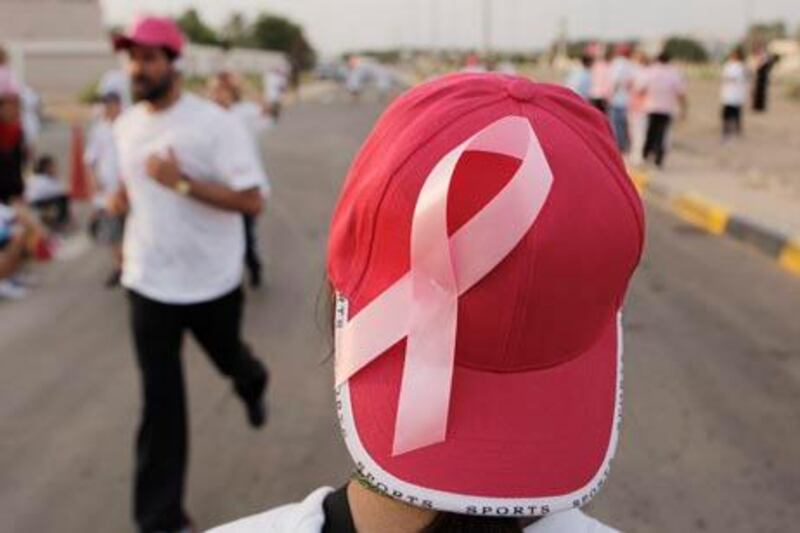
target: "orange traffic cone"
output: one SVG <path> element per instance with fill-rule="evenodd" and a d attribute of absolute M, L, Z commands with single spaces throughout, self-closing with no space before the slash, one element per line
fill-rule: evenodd
<path fill-rule="evenodd" d="M 89 184 L 86 175 L 83 159 L 84 146 L 82 129 L 80 125 L 76 123 L 72 127 L 71 156 L 70 191 L 70 195 L 71 199 L 77 201 L 86 200 L 90 198 Z"/>

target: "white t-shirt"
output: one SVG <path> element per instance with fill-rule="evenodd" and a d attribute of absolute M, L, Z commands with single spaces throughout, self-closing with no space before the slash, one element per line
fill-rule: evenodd
<path fill-rule="evenodd" d="M 333 489 L 325 487 L 316 490 L 301 502 L 283 506 L 212 529 L 207 533 L 318 533 L 322 530 L 325 520 L 323 501 Z M 587 516 L 578 509 L 574 509 L 551 514 L 524 529 L 525 533 L 620 533 L 616 530 L 604 525 L 598 521 Z"/>
<path fill-rule="evenodd" d="M 287 82 L 286 76 L 282 73 L 277 71 L 270 71 L 264 75 L 263 82 L 266 100 L 270 103 L 276 103 L 281 101 L 284 92 L 286 88 Z"/>
<path fill-rule="evenodd" d="M 84 163 L 93 168 L 98 190 L 95 195 L 94 203 L 97 208 L 104 208 L 107 204 L 107 200 L 117 189 L 119 185 L 119 166 L 116 152 L 113 123 L 105 119 L 100 119 L 94 123 L 89 133 L 87 145 L 84 154 Z"/>
<path fill-rule="evenodd" d="M 33 174 L 26 183 L 25 194 L 26 201 L 30 203 L 41 201 L 49 200 L 66 195 L 66 190 L 63 184 L 56 178 L 47 175 L 39 174 Z"/>
<path fill-rule="evenodd" d="M 248 131 L 254 144 L 255 151 L 258 154 L 263 133 L 273 127 L 273 121 L 271 117 L 265 114 L 260 106 L 253 102 L 243 100 L 232 105 L 229 110 L 234 115 L 244 124 Z M 268 175 L 265 175 L 265 180 L 262 190 L 262 194 L 266 197 L 271 194 L 271 186 Z"/>
<path fill-rule="evenodd" d="M 729 61 L 724 64 L 722 75 L 721 100 L 723 105 L 740 106 L 746 103 L 748 96 L 748 83 L 747 72 L 744 63 L 740 61 Z"/>
<path fill-rule="evenodd" d="M 22 85 L 20 93 L 20 98 L 22 110 L 22 123 L 25 136 L 25 140 L 28 145 L 35 145 L 39 138 L 41 131 L 40 109 L 41 103 L 41 98 L 32 88 L 26 85 Z"/>
<path fill-rule="evenodd" d="M 136 104 L 117 119 L 114 128 L 121 178 L 127 190 L 130 205 L 124 240 L 123 286 L 154 300 L 171 304 L 199 303 L 217 298 L 231 291 L 241 283 L 245 247 L 242 214 L 210 206 L 165 187 L 146 174 L 146 159 L 153 154 L 164 156 L 172 149 L 184 174 L 192 179 L 219 182 L 239 191 L 264 187 L 265 175 L 246 128 L 235 116 L 209 101 L 187 93 L 168 109 L 157 113 L 149 111 L 144 103 Z"/>
<path fill-rule="evenodd" d="M 629 105 L 630 93 L 632 88 L 635 72 L 632 63 L 627 57 L 615 57 L 611 64 L 611 79 L 613 87 L 613 94 L 611 103 L 613 107 L 625 108 Z"/>

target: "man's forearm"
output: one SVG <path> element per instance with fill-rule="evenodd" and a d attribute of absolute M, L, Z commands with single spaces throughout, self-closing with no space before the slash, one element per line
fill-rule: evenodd
<path fill-rule="evenodd" d="M 189 185 L 189 196 L 208 205 L 224 210 L 238 212 L 250 215 L 256 215 L 263 209 L 263 200 L 257 187 L 241 191 L 234 190 L 224 184 L 208 181 L 190 180 Z"/>

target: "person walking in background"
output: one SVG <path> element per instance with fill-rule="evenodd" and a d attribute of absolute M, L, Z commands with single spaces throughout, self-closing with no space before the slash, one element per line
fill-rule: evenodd
<path fill-rule="evenodd" d="M 237 117 L 249 132 L 256 152 L 260 154 L 261 138 L 262 134 L 272 126 L 271 117 L 264 115 L 264 108 L 242 98 L 242 89 L 240 81 L 232 74 L 228 72 L 223 72 L 212 78 L 209 87 L 211 99 Z M 257 217 L 249 214 L 243 214 L 246 245 L 245 262 L 249 272 L 251 287 L 258 288 L 262 283 L 263 262 L 259 252 L 257 230 Z M 262 192 L 267 199 L 272 191 L 268 178 L 265 174 L 265 182 Z"/>
<path fill-rule="evenodd" d="M 273 67 L 263 77 L 264 98 L 266 111 L 274 123 L 277 123 L 280 118 L 283 106 L 283 101 L 284 95 L 288 87 L 288 77 L 284 69 L 279 67 Z"/>
<path fill-rule="evenodd" d="M 52 156 L 45 154 L 37 159 L 33 175 L 28 178 L 25 194 L 26 200 L 30 207 L 39 213 L 42 221 L 52 230 L 63 230 L 70 223 L 70 199 L 65 186 L 58 177 L 58 171 L 56 161 Z"/>
<path fill-rule="evenodd" d="M 779 60 L 779 56 L 769 53 L 763 45 L 758 45 L 754 54 L 755 74 L 755 80 L 752 98 L 752 107 L 755 112 L 762 113 L 767 111 L 770 79 L 772 70 Z"/>
<path fill-rule="evenodd" d="M 631 90 L 629 95 L 628 116 L 628 130 L 630 138 L 630 149 L 628 154 L 629 162 L 633 165 L 640 165 L 643 161 L 643 155 L 648 125 L 648 115 L 646 109 L 646 83 L 650 61 L 646 53 L 640 50 L 635 53 L 632 65 Z"/>
<path fill-rule="evenodd" d="M 113 214 L 128 212 L 124 237 L 122 285 L 129 291 L 132 336 L 142 382 L 143 408 L 136 444 L 134 518 L 142 533 L 185 531 L 192 527 L 183 502 L 188 453 L 188 424 L 185 389 L 180 352 L 185 331 L 190 331 L 218 370 L 230 379 L 245 407 L 249 423 L 255 428 L 265 425 L 267 414 L 265 399 L 269 373 L 244 342 L 241 333 L 244 306 L 242 258 L 245 248 L 241 214 L 257 215 L 263 205 L 264 174 L 244 124 L 215 104 L 181 89 L 181 76 L 175 64 L 184 49 L 184 37 L 171 19 L 145 17 L 136 20 L 126 34 L 114 37 L 116 50 L 127 50 L 134 99 L 138 102 L 117 119 L 113 126 L 122 183 L 109 203 Z"/>
<path fill-rule="evenodd" d="M 101 95 L 102 114 L 92 126 L 83 158 L 94 194 L 93 201 L 94 210 L 90 224 L 90 232 L 98 243 L 111 249 L 112 269 L 105 282 L 105 287 L 112 288 L 119 286 L 122 272 L 122 242 L 125 218 L 123 214 L 116 215 L 109 212 L 108 207 L 109 201 L 117 191 L 120 182 L 118 161 L 113 129 L 114 125 L 122 110 L 123 100 L 117 92 L 109 92 Z"/>
<path fill-rule="evenodd" d="M 633 83 L 634 71 L 632 63 L 630 59 L 632 50 L 627 43 L 619 43 L 615 49 L 615 56 L 610 66 L 610 73 L 613 92 L 610 111 L 611 122 L 618 148 L 624 154 L 628 154 L 630 147 L 630 140 L 628 124 L 628 115 Z"/>
<path fill-rule="evenodd" d="M 37 155 L 37 147 L 42 128 L 41 123 L 41 99 L 39 95 L 33 88 L 26 84 L 22 84 L 19 92 L 21 113 L 21 122 L 22 124 L 30 160 L 34 160 Z"/>
<path fill-rule="evenodd" d="M 591 52 L 595 59 L 591 68 L 591 87 L 589 93 L 589 100 L 592 105 L 604 114 L 607 114 L 609 109 L 609 102 L 612 96 L 613 88 L 612 72 L 605 52 L 603 46 L 598 43 L 590 47 Z"/>
<path fill-rule="evenodd" d="M 24 197 L 25 186 L 23 178 L 23 171 L 29 155 L 20 114 L 20 104 L 18 92 L 8 91 L 0 94 L 0 203 L 9 205 L 15 201 L 20 200 Z"/>
<path fill-rule="evenodd" d="M 565 85 L 587 101 L 589 100 L 592 82 L 591 69 L 595 59 L 589 53 L 584 53 L 580 59 L 580 63 L 571 70 L 565 83 Z"/>
<path fill-rule="evenodd" d="M 665 51 L 658 56 L 656 63 L 652 65 L 648 71 L 644 85 L 646 95 L 645 108 L 648 115 L 648 126 L 643 156 L 646 161 L 653 157 L 656 166 L 662 169 L 668 148 L 669 132 L 675 116 L 685 117 L 687 110 L 687 104 L 685 83 L 681 73 L 671 62 L 671 55 Z"/>
<path fill-rule="evenodd" d="M 742 133 L 742 118 L 743 108 L 746 102 L 748 93 L 748 75 L 744 60 L 744 51 L 740 48 L 736 48 L 731 53 L 722 70 L 721 101 L 722 137 L 724 141 L 734 137 L 740 137 Z"/>

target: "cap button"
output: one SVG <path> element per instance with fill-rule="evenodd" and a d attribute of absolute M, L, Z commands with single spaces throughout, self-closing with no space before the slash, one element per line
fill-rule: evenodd
<path fill-rule="evenodd" d="M 536 85 L 528 81 L 520 79 L 516 79 L 507 85 L 506 89 L 510 97 L 519 101 L 531 101 L 534 99 L 536 92 Z"/>

